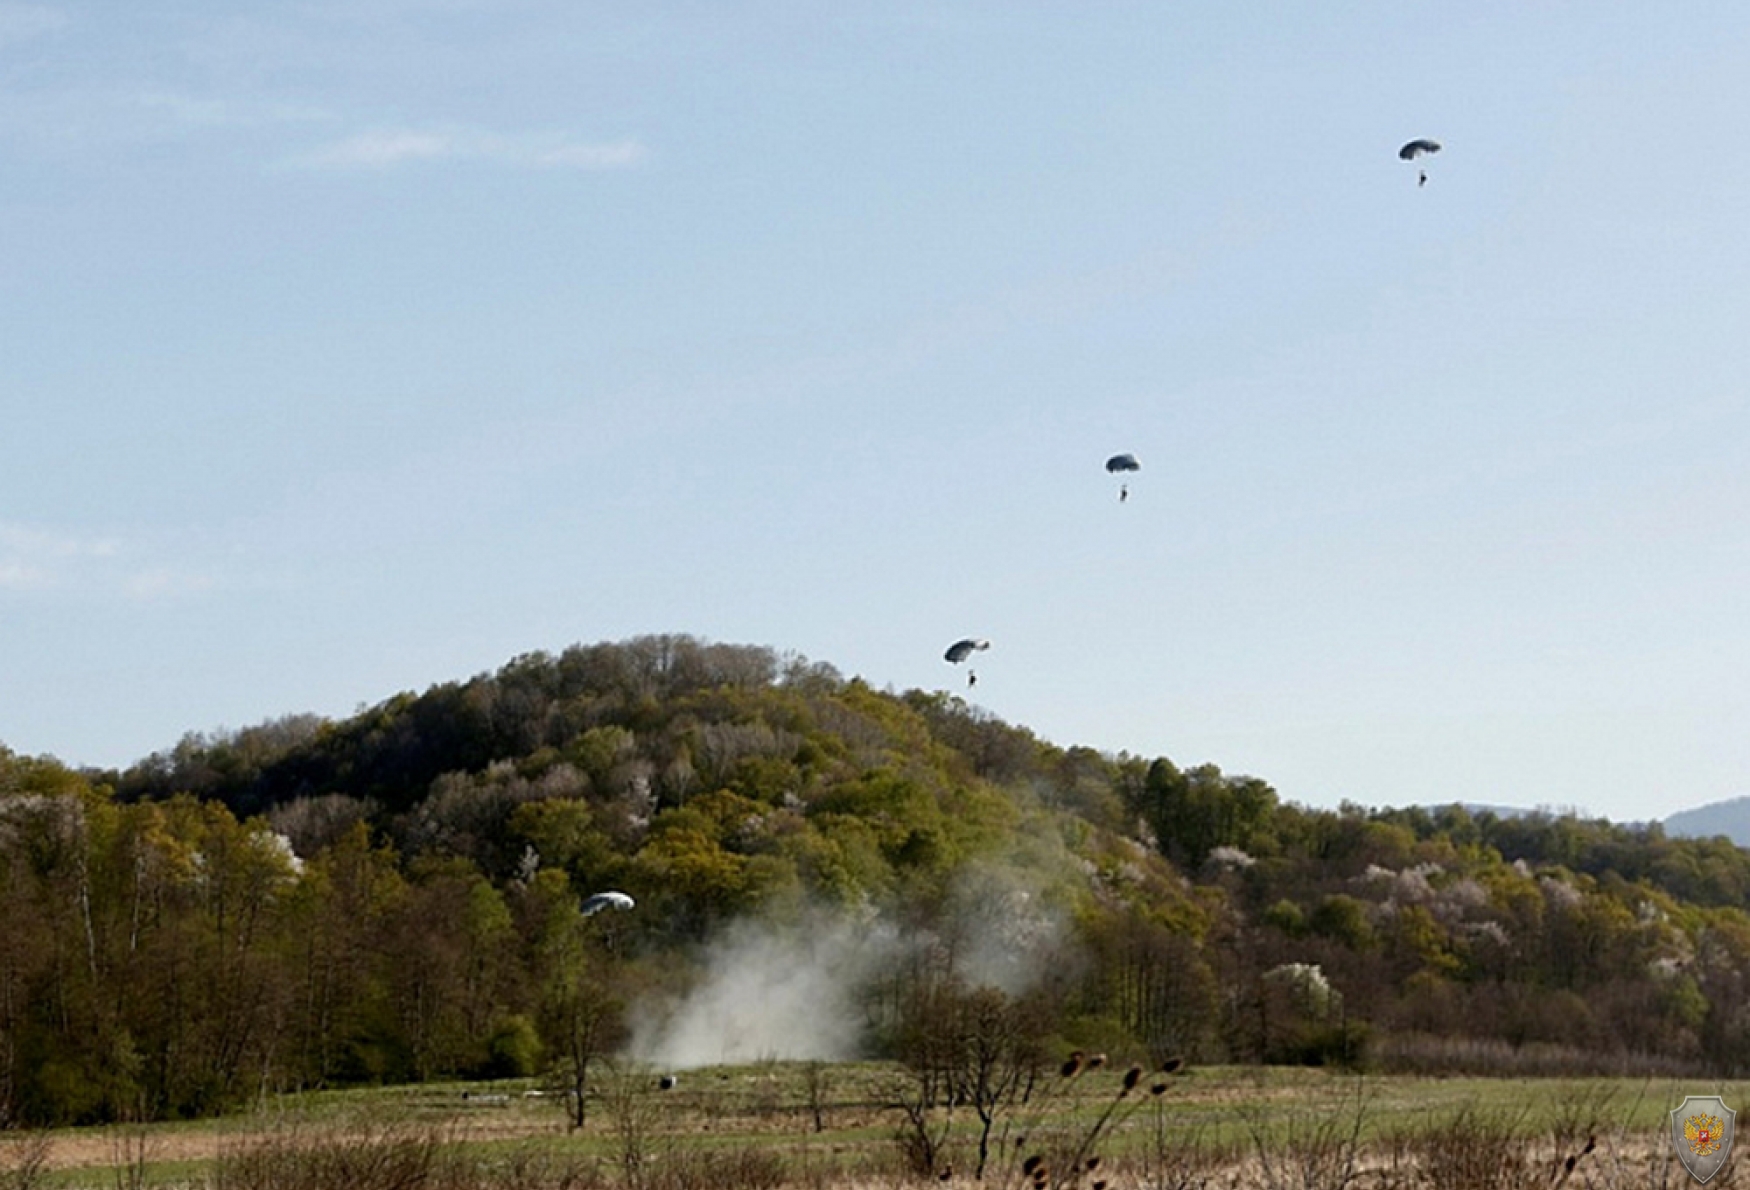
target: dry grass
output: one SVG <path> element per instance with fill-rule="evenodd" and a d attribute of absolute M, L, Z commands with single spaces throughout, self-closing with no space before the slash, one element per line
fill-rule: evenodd
<path fill-rule="evenodd" d="M 461 1087 L 304 1097 L 251 1115 L 202 1124 L 6 1135 L 0 1147 L 0 1190 L 56 1190 L 73 1185 L 115 1190 L 178 1186 L 217 1190 L 729 1190 L 889 1190 L 930 1185 L 971 1186 L 977 1138 L 969 1112 L 946 1114 L 934 1177 L 908 1173 L 898 1145 L 892 1069 L 867 1063 L 811 1072 L 798 1063 L 685 1073 L 672 1091 L 638 1071 L 606 1086 L 583 1134 L 569 1134 L 559 1105 L 506 1086 L 463 1100 Z M 1310 1071 L 1195 1070 L 1154 1095 L 1157 1076 L 1109 1068 L 1083 1071 L 1018 1112 L 982 1185 L 1027 1190 L 1042 1183 L 1023 1164 L 1037 1154 L 1046 1168 L 1045 1190 L 1656 1190 L 1694 1185 L 1665 1140 L 1666 1112 L 1686 1094 L 1701 1088 L 1743 1103 L 1747 1088 L 1597 1081 L 1371 1079 L 1363 1081 Z M 1747 1186 L 1729 1166 L 1708 1187 Z"/>

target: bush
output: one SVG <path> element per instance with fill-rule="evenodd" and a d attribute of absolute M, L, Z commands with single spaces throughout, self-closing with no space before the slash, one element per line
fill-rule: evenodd
<path fill-rule="evenodd" d="M 1370 1030 L 1363 1022 L 1351 1022 L 1347 1024 L 1304 1024 L 1290 1031 L 1276 1043 L 1268 1059 L 1274 1064 L 1339 1067 L 1349 1069 L 1363 1069 L 1368 1063 Z"/>
<path fill-rule="evenodd" d="M 1700 1064 L 1663 1055 L 1620 1052 L 1538 1043 L 1515 1047 L 1499 1039 L 1442 1037 L 1418 1033 L 1403 1033 L 1386 1035 L 1369 1044 L 1368 1059 L 1384 1073 L 1432 1076 L 1458 1075 L 1509 1078 L 1576 1077 L 1610 1076 L 1623 1077 L 1674 1078 L 1701 1073 Z"/>
<path fill-rule="evenodd" d="M 385 1126 L 345 1132 L 301 1134 L 294 1131 L 272 1135 L 220 1153 L 213 1167 L 212 1190 L 413 1190 L 431 1183 L 443 1152 L 440 1136 L 432 1130 L 414 1130 Z"/>
<path fill-rule="evenodd" d="M 499 1024 L 489 1040 L 489 1062 L 484 1076 L 490 1078 L 516 1078 L 533 1076 L 541 1067 L 542 1048 L 538 1032 L 531 1018 L 521 1014 L 508 1017 Z"/>

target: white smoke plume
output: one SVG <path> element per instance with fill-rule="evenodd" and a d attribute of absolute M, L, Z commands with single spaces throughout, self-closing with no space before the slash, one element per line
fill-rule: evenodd
<path fill-rule="evenodd" d="M 1012 868 L 973 865 L 962 872 L 949 897 L 950 913 L 943 940 L 952 947 L 954 973 L 968 985 L 993 987 L 1014 998 L 1034 989 L 1048 965 L 1061 962 L 1066 925 L 1060 913 L 1049 908 L 1038 882 Z"/>
<path fill-rule="evenodd" d="M 902 934 L 872 916 L 815 912 L 790 925 L 746 920 L 729 927 L 701 955 L 703 975 L 690 991 L 672 1000 L 654 998 L 633 1006 L 629 1056 L 658 1068 L 672 1070 L 767 1060 L 846 1060 L 867 1055 L 868 1023 L 864 994 L 880 978 L 902 968 L 950 974 L 970 986 L 992 986 L 1013 997 L 1033 989 L 1048 966 L 1064 970 L 1064 920 L 1045 906 L 1040 890 L 1006 869 L 975 868 L 964 873 L 947 899 L 945 917 L 929 929 Z"/>
<path fill-rule="evenodd" d="M 837 1061 L 859 1056 L 865 1041 L 855 994 L 896 950 L 891 932 L 864 922 L 815 917 L 793 927 L 754 922 L 737 923 L 707 949 L 703 980 L 679 1001 L 634 1006 L 630 1055 L 657 1067 L 670 1070 L 771 1059 Z"/>

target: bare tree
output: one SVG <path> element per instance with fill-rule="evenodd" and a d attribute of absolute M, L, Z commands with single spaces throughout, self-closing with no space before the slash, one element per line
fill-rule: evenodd
<path fill-rule="evenodd" d="M 900 1106 L 908 1112 L 911 1138 L 929 1138 L 930 1132 L 917 1117 L 943 1093 L 950 1107 L 964 1105 L 973 1111 L 980 1123 L 975 1177 L 982 1177 L 989 1160 L 991 1138 L 1003 1109 L 1019 1101 L 1021 1089 L 1039 1072 L 1044 1058 L 1035 1038 L 1042 1032 L 1032 1005 L 989 987 L 966 988 L 955 981 L 944 981 L 914 1002 L 913 1019 L 906 1030 L 905 1060 L 916 1085 Z"/>
<path fill-rule="evenodd" d="M 827 1064 L 819 1060 L 811 1060 L 803 1066 L 803 1085 L 807 1106 L 810 1112 L 815 1132 L 820 1133 L 825 1131 L 824 1122 L 825 1108 L 829 1095 Z"/>
<path fill-rule="evenodd" d="M 591 1065 L 611 1054 L 623 1034 L 623 1005 L 598 981 L 586 977 L 575 980 L 562 993 L 550 1011 L 549 1043 L 554 1046 L 554 1061 L 550 1069 L 550 1080 L 565 1094 L 571 1129 L 581 1129 L 585 1123 Z"/>

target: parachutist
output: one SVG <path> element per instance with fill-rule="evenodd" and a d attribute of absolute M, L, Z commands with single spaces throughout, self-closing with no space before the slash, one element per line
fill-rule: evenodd
<path fill-rule="evenodd" d="M 1427 155 L 1439 153 L 1442 149 L 1439 142 L 1427 139 L 1415 139 L 1403 145 L 1398 152 L 1399 159 L 1407 162 L 1416 160 Z M 1426 186 L 1427 181 L 1426 168 L 1418 167 L 1418 187 Z"/>
<path fill-rule="evenodd" d="M 1105 464 L 1105 469 L 1109 474 L 1130 473 L 1138 472 L 1141 468 L 1140 463 L 1134 454 L 1128 453 L 1123 453 L 1110 457 Z M 1128 500 L 1128 482 L 1121 484 L 1119 499 L 1122 503 Z"/>
<path fill-rule="evenodd" d="M 1140 464 L 1135 455 L 1130 453 L 1122 453 L 1111 457 L 1106 461 L 1105 468 L 1109 473 L 1132 472 L 1140 470 Z"/>
<path fill-rule="evenodd" d="M 965 638 L 952 644 L 944 654 L 944 659 L 949 663 L 958 665 L 964 662 L 976 652 L 989 649 L 990 641 L 978 638 Z M 974 671 L 968 666 L 968 687 L 975 686 L 977 679 Z"/>

